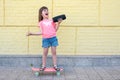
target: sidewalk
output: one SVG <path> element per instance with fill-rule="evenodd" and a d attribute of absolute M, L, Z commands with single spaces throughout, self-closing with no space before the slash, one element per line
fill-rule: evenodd
<path fill-rule="evenodd" d="M 117 67 L 69 67 L 65 68 L 61 75 L 62 76 L 55 76 L 57 75 L 50 73 L 52 74 L 44 74 L 38 77 L 37 77 L 32 73 L 30 68 L 15 68 L 11 67 L 7 68 L 0 67 L 0 80 L 120 80 L 120 66 L 115 66 Z"/>

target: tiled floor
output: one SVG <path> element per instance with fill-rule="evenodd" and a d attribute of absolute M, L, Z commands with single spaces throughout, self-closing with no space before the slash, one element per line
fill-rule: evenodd
<path fill-rule="evenodd" d="M 32 72 L 30 68 L 6 68 L 0 67 L 0 80 L 120 80 L 120 66 L 115 66 L 117 67 L 70 67 L 64 68 L 64 70 L 61 74 L 61 76 L 56 76 L 56 75 L 52 73 L 46 74 L 42 74 L 38 77 L 35 76 L 33 72 Z"/>

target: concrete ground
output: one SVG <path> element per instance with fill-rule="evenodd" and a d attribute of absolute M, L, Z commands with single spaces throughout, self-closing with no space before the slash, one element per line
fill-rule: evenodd
<path fill-rule="evenodd" d="M 46 74 L 42 74 L 38 77 L 36 77 L 33 73 L 30 68 L 20 68 L 10 67 L 8 68 L 0 67 L 0 80 L 120 80 L 120 66 L 116 66 L 112 67 L 68 67 L 64 68 L 64 70 L 61 74 L 61 76 L 56 76 L 56 75 L 52 73 Z"/>

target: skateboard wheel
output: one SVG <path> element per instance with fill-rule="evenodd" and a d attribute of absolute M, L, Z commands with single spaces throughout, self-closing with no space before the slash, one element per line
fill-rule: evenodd
<path fill-rule="evenodd" d="M 38 76 L 41 74 L 39 72 L 35 72 L 35 76 L 39 77 Z"/>
<path fill-rule="evenodd" d="M 60 71 L 59 71 L 56 73 L 58 77 L 59 75 L 60 77 Z"/>
<path fill-rule="evenodd" d="M 33 64 L 30 64 L 31 67 L 33 67 Z"/>

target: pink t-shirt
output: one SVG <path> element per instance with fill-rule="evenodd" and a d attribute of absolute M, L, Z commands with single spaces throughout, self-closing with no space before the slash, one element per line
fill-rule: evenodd
<path fill-rule="evenodd" d="M 50 38 L 56 36 L 56 35 L 55 22 L 54 24 L 53 20 L 47 19 L 45 20 L 43 20 L 39 22 L 39 26 L 42 32 L 42 37 L 45 38 Z"/>

